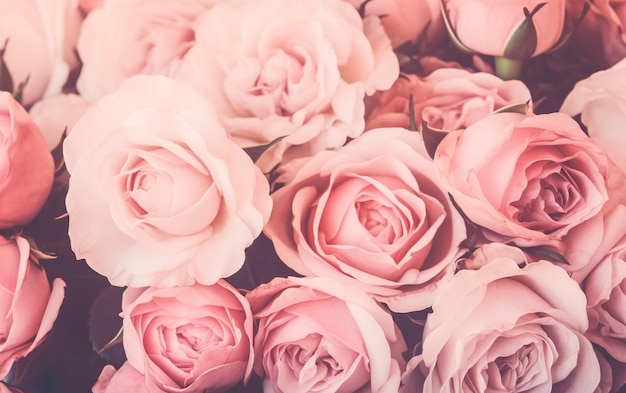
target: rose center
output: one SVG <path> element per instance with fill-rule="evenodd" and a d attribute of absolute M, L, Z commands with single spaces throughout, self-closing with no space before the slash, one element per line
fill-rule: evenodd
<path fill-rule="evenodd" d="M 392 244 L 396 236 L 392 226 L 389 223 L 389 218 L 394 216 L 394 210 L 388 206 L 381 205 L 378 201 L 372 200 L 356 200 L 354 206 L 361 225 L 375 238 L 387 244 Z"/>
<path fill-rule="evenodd" d="M 525 390 L 525 385 L 533 375 L 529 371 L 538 360 L 538 355 L 535 347 L 531 344 L 526 344 L 515 353 L 505 357 L 498 357 L 490 367 L 496 367 L 499 372 L 500 378 L 489 378 L 490 385 L 494 384 L 497 386 L 490 386 L 496 390 L 517 391 L 521 389 Z"/>

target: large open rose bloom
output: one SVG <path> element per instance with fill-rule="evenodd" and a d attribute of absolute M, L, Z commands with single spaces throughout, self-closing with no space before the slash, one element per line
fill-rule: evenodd
<path fill-rule="evenodd" d="M 411 73 L 398 79 L 389 90 L 377 94 L 371 102 L 373 107 L 366 120 L 366 129 L 385 127 L 409 127 L 409 100 L 412 95 L 415 121 L 419 127 L 424 120 L 431 128 L 449 131 L 463 129 L 499 109 L 512 105 L 530 103 L 531 95 L 527 87 L 519 80 L 504 81 L 496 76 L 485 72 L 473 73 L 463 69 L 447 68 L 439 68 L 423 78 Z"/>
<path fill-rule="evenodd" d="M 370 130 L 337 151 L 323 151 L 311 158 L 296 174 L 293 180 L 272 194 L 275 208 L 264 231 L 273 242 L 277 253 L 288 266 L 303 275 L 328 276 L 340 280 L 348 280 L 387 304 L 395 311 L 404 312 L 424 309 L 432 303 L 439 281 L 452 272 L 455 255 L 459 254 L 459 245 L 465 237 L 465 224 L 436 179 L 435 167 L 424 151 L 419 134 L 400 128 Z"/>
<path fill-rule="evenodd" d="M 558 42 L 561 37 L 565 23 L 566 9 L 566 0 L 553 0 L 549 1 L 533 0 L 443 0 L 442 3 L 448 13 L 451 27 L 454 32 L 463 45 L 475 52 L 486 55 L 501 56 L 507 54 L 506 50 L 512 36 L 526 17 L 524 7 L 530 12 L 542 3 L 545 4 L 534 14 L 532 19 L 536 30 L 536 45 L 528 57 L 536 56 L 549 50 Z"/>
<path fill-rule="evenodd" d="M 2 265 L 2 274 L 0 274 L 0 346 L 0 379 L 4 378 L 9 372 L 14 362 L 30 353 L 44 340 L 51 329 L 56 319 L 64 297 L 65 283 L 59 279 L 55 279 L 51 288 L 46 273 L 35 258 L 31 257 L 30 246 L 27 240 L 21 237 L 7 238 L 0 236 L 0 261 Z"/>
<path fill-rule="evenodd" d="M 569 260 L 585 258 L 587 262 L 583 269 L 572 276 L 581 283 L 581 287 L 586 294 L 590 327 L 586 335 L 592 342 L 602 347 L 613 357 L 621 362 L 626 363 L 626 303 L 626 228 L 624 224 L 626 217 L 626 206 L 620 204 L 611 209 L 603 218 L 601 225 L 592 228 L 593 232 L 588 229 L 574 230 L 572 244 L 566 256 Z"/>
<path fill-rule="evenodd" d="M 593 392 L 600 382 L 600 366 L 591 344 L 583 335 L 588 326 L 585 296 L 576 282 L 570 278 L 564 270 L 546 261 L 532 263 L 523 268 L 506 256 L 494 258 L 479 270 L 463 270 L 457 273 L 433 304 L 433 312 L 427 318 L 422 341 L 422 353 L 410 360 L 402 379 L 411 387 L 406 391 L 473 393 L 489 391 L 508 392 L 549 392 L 586 393 Z"/>
<path fill-rule="evenodd" d="M 132 367 L 145 376 L 147 390 L 151 393 L 198 393 L 206 391 L 215 392 L 223 391 L 249 378 L 253 363 L 252 330 L 252 314 L 247 300 L 233 287 L 223 279 L 210 286 L 196 284 L 192 286 L 165 288 L 129 288 L 124 292 L 122 300 L 123 332 L 123 343 L 128 362 Z"/>
<path fill-rule="evenodd" d="M 28 80 L 23 90 L 23 102 L 27 107 L 39 99 L 60 93 L 68 78 L 70 70 L 78 66 L 78 60 L 74 50 L 82 18 L 78 6 L 78 0 L 25 0 L 21 1 L 1 0 L 0 7 L 0 49 L 6 45 L 4 59 L 13 80 L 13 90 L 17 88 L 19 84 Z"/>
<path fill-rule="evenodd" d="M 357 137 L 364 129 L 364 96 L 377 90 L 389 88 L 398 75 L 399 65 L 388 38 L 377 16 L 362 19 L 353 7 L 342 0 L 267 0 L 261 1 L 219 2 L 198 19 L 195 44 L 182 61 L 177 77 L 191 81 L 216 107 L 230 135 L 243 147 L 264 145 L 283 137 L 258 162 L 264 169 L 270 169 L 280 161 L 289 148 L 289 153 L 285 159 L 309 155 L 323 149 L 340 147 L 349 138 Z"/>
<path fill-rule="evenodd" d="M 245 152 L 229 139 L 210 103 L 189 85 L 161 76 L 137 76 L 130 79 L 115 93 L 106 96 L 88 110 L 72 129 L 64 144 L 64 154 L 67 168 L 71 175 L 66 203 L 70 219 L 69 231 L 72 247 L 78 258 L 84 258 L 94 270 L 108 277 L 113 285 L 144 286 L 188 285 L 197 282 L 210 284 L 237 271 L 243 265 L 245 248 L 258 236 L 270 214 L 271 200 L 267 181 Z"/>
<path fill-rule="evenodd" d="M 34 218 L 43 206 L 51 189 L 54 177 L 54 163 L 45 141 L 37 126 L 23 107 L 7 92 L 0 92 L 0 228 L 6 228 L 18 225 L 24 225 Z"/>
<path fill-rule="evenodd" d="M 181 60 L 195 42 L 194 26 L 196 18 L 214 2 L 213 0 L 105 0 L 89 14 L 82 25 L 77 46 L 78 52 L 83 64 L 76 88 L 87 101 L 94 102 L 104 95 L 115 91 L 125 79 L 138 74 L 149 74 L 170 75 L 175 71 Z"/>
<path fill-rule="evenodd" d="M 599 213 L 608 199 L 606 179 L 608 164 L 608 159 L 601 149 L 583 133 L 578 124 L 565 114 L 557 113 L 529 116 L 513 113 L 493 114 L 462 131 L 448 134 L 437 148 L 435 162 L 445 187 L 451 194 L 458 205 L 471 221 L 487 229 L 486 233 L 490 238 L 513 239 L 520 245 L 536 245 L 555 240 L 560 240 L 568 231 Z"/>
<path fill-rule="evenodd" d="M 395 326 L 391 316 L 370 297 L 351 286 L 345 286 L 326 278 L 277 278 L 256 288 L 246 296 L 249 301 L 258 324 L 258 331 L 255 337 L 255 372 L 264 379 L 264 391 L 273 393 L 372 392 L 388 393 L 397 392 L 400 385 L 400 369 L 405 365 L 401 352 L 407 349 L 399 330 Z"/>

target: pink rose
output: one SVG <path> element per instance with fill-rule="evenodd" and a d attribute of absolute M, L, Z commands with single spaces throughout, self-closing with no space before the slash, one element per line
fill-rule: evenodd
<path fill-rule="evenodd" d="M 184 59 L 176 76 L 190 81 L 213 102 L 230 135 L 242 147 L 264 145 L 281 138 L 257 163 L 263 170 L 269 170 L 281 161 L 286 162 L 295 157 L 309 156 L 320 150 L 337 148 L 363 132 L 364 96 L 389 87 L 398 76 L 399 64 L 378 17 L 372 16 L 362 20 L 354 8 L 342 0 L 266 0 L 268 1 L 220 2 L 198 19 L 197 42 Z"/>
<path fill-rule="evenodd" d="M 578 236 L 574 242 L 578 246 L 570 253 L 580 252 L 584 242 L 588 242 L 596 245 L 595 250 L 580 257 L 586 257 L 588 262 L 586 273 L 581 272 L 573 277 L 581 281 L 581 286 L 586 295 L 590 326 L 586 336 L 594 343 L 602 347 L 613 357 L 621 362 L 626 363 L 626 309 L 622 306 L 626 301 L 626 229 L 624 225 L 626 218 L 626 206 L 618 205 L 606 215 L 600 229 L 594 228 L 594 232 L 585 231 Z"/>
<path fill-rule="evenodd" d="M 53 159 L 39 130 L 24 108 L 7 92 L 0 92 L 0 229 L 28 223 L 35 217 L 45 203 L 51 189 L 54 177 L 54 164 Z"/>
<path fill-rule="evenodd" d="M 444 184 L 460 208 L 471 221 L 485 228 L 486 237 L 500 239 L 511 239 L 521 246 L 537 245 L 561 239 L 568 231 L 599 213 L 608 199 L 606 177 L 608 165 L 607 158 L 601 149 L 583 133 L 578 124 L 565 114 L 555 113 L 528 117 L 517 113 L 501 113 L 492 115 L 472 125 L 465 130 L 448 134 L 438 146 L 434 160 Z"/>
<path fill-rule="evenodd" d="M 608 69 L 596 72 L 586 79 L 579 81 L 565 99 L 561 107 L 560 111 L 573 116 L 580 114 L 582 123 L 586 126 L 589 136 L 600 143 L 614 162 L 626 171 L 626 159 L 623 154 L 626 149 L 626 136 L 621 125 L 626 121 L 626 58 Z"/>
<path fill-rule="evenodd" d="M 45 1 L 27 0 L 20 1 L 0 0 L 0 49 L 7 43 L 4 58 L 13 81 L 13 91 L 28 78 L 23 93 L 23 104 L 29 106 L 39 99 L 60 93 L 68 78 L 70 70 L 78 66 L 78 61 L 74 49 L 82 17 L 79 11 L 77 0 L 49 0 Z"/>
<path fill-rule="evenodd" d="M 31 256 L 29 242 L 22 237 L 6 238 L 0 236 L 0 261 L 2 261 L 2 274 L 0 274 L 0 304 L 0 353 L 0 379 L 4 378 L 9 372 L 14 362 L 18 359 L 27 355 L 43 341 L 52 328 L 53 324 L 57 317 L 64 295 L 65 283 L 60 279 L 55 279 L 51 289 L 45 272 L 36 259 Z"/>
<path fill-rule="evenodd" d="M 403 380 L 409 385 L 408 391 L 472 393 L 489 391 L 510 392 L 593 392 L 600 382 L 600 366 L 591 344 L 583 335 L 588 326 L 585 297 L 578 285 L 564 270 L 546 261 L 537 262 L 520 269 L 515 261 L 502 257 L 487 264 L 478 270 L 463 270 L 457 273 L 449 284 L 441 292 L 434 304 L 432 314 L 428 315 L 424 329 L 421 353 L 409 361 Z"/>
<path fill-rule="evenodd" d="M 389 313 L 385 312 L 375 301 L 357 289 L 325 278 L 292 278 L 276 278 L 269 283 L 259 286 L 247 295 L 255 317 L 258 321 L 258 331 L 255 337 L 255 372 L 264 379 L 264 390 L 268 392 L 284 393 L 297 392 L 397 392 L 400 385 L 400 368 L 404 366 L 402 354 L 406 346 Z"/>
<path fill-rule="evenodd" d="M 579 15 L 583 7 L 589 7 L 589 11 L 583 19 L 580 27 L 575 30 L 572 40 L 578 50 L 582 50 L 585 55 L 585 59 L 603 68 L 609 67 L 622 59 L 626 56 L 626 0 L 595 0 L 591 2 L 583 0 L 569 0 L 567 6 Z"/>
<path fill-rule="evenodd" d="M 501 108 L 516 104 L 523 104 L 531 101 L 531 95 L 527 87 L 519 80 L 504 81 L 494 75 L 486 73 L 472 73 L 464 69 L 445 68 L 436 70 L 424 78 L 411 74 L 397 80 L 390 89 L 377 95 L 378 101 L 367 118 L 366 129 L 385 127 L 409 127 L 409 97 L 413 95 L 414 111 L 416 123 L 419 127 L 423 119 L 430 127 L 449 131 L 463 129 Z"/>
<path fill-rule="evenodd" d="M 444 0 L 443 5 L 447 11 L 452 29 L 462 44 L 474 52 L 485 55 L 510 57 L 521 52 L 515 49 L 513 54 L 509 54 L 507 50 L 511 37 L 526 18 L 524 7 L 530 12 L 541 6 L 532 18 L 536 31 L 536 44 L 530 48 L 528 55 L 523 58 L 536 56 L 553 48 L 561 37 L 565 23 L 566 6 L 567 0 L 542 1 L 538 0 Z M 481 28 L 488 25 L 490 28 Z"/>
<path fill-rule="evenodd" d="M 161 288 L 150 287 L 141 289 L 129 288 L 124 292 L 122 300 L 123 332 L 123 344 L 129 365 L 145 376 L 148 392 L 188 393 L 209 391 L 214 392 L 223 391 L 247 379 L 251 373 L 253 362 L 252 335 L 252 316 L 248 302 L 240 293 L 223 279 L 210 286 L 196 285 L 183 287 Z"/>
<path fill-rule="evenodd" d="M 288 266 L 303 275 L 327 276 L 356 285 L 386 304 L 394 311 L 405 312 L 424 309 L 431 305 L 440 281 L 452 272 L 461 241 L 465 238 L 465 224 L 435 177 L 435 167 L 424 151 L 419 134 L 402 129 L 378 129 L 369 131 L 337 151 L 320 152 L 303 165 L 292 181 L 272 194 L 274 209 L 264 231 L 273 242 L 277 253 Z"/>
<path fill-rule="evenodd" d="M 33 120 L 39 127 L 49 149 L 52 150 L 59 145 L 64 132 L 68 132 L 84 113 L 90 104 L 84 100 L 81 96 L 74 94 L 61 94 L 37 102 L 30 110 L 29 113 Z"/>
<path fill-rule="evenodd" d="M 415 1 L 411 0 L 370 0 L 364 5 L 365 12 L 365 16 L 375 15 L 381 17 L 382 24 L 394 47 L 397 47 L 404 43 L 409 41 L 414 42 L 423 34 L 428 34 L 427 38 L 431 41 L 443 32 L 443 22 L 441 16 L 441 8 L 438 0 Z M 345 0 L 358 9 L 363 6 L 364 0 Z"/>
<path fill-rule="evenodd" d="M 123 392 L 142 393 L 149 393 L 145 380 L 145 377 L 137 371 L 126 361 L 117 371 L 112 365 L 106 365 L 103 369 L 98 379 L 92 387 L 92 393 L 119 393 Z"/>
<path fill-rule="evenodd" d="M 77 49 L 83 64 L 76 88 L 87 101 L 94 102 L 104 95 L 115 91 L 125 79 L 138 74 L 148 74 L 171 75 L 195 41 L 194 25 L 196 18 L 212 4 L 213 0 L 113 0 L 104 2 L 88 14 L 81 29 Z"/>
<path fill-rule="evenodd" d="M 73 128 L 64 143 L 64 155 L 67 168 L 71 175 L 66 203 L 69 216 L 69 234 L 72 247 L 78 258 L 84 258 L 93 269 L 109 278 L 115 286 L 159 286 L 188 285 L 197 281 L 207 285 L 236 272 L 244 262 L 244 250 L 260 233 L 272 210 L 267 180 L 244 151 L 228 138 L 210 103 L 189 85 L 161 76 L 137 76 L 125 82 L 116 93 L 107 96 L 89 109 Z"/>

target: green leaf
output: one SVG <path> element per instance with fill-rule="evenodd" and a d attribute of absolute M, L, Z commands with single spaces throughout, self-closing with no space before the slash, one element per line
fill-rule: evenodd
<path fill-rule="evenodd" d="M 509 59 L 518 60 L 523 60 L 532 57 L 537 47 L 538 40 L 536 27 L 533 21 L 533 16 L 542 8 L 547 4 L 546 2 L 538 4 L 531 12 L 525 6 L 523 10 L 525 17 L 524 19 L 513 33 L 507 43 L 504 50 L 503 56 Z"/>
<path fill-rule="evenodd" d="M 426 150 L 430 157 L 430 158 L 434 159 L 435 153 L 438 146 L 443 139 L 450 131 L 446 131 L 429 127 L 426 121 L 422 120 L 421 134 Z"/>

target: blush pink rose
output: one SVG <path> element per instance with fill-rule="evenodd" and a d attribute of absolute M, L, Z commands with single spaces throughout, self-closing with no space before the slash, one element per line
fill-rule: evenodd
<path fill-rule="evenodd" d="M 125 82 L 116 93 L 106 96 L 88 110 L 72 129 L 64 143 L 64 155 L 67 169 L 71 175 L 66 203 L 69 220 L 69 234 L 72 247 L 78 258 L 84 258 L 91 267 L 119 286 L 159 286 L 188 285 L 197 281 L 208 285 L 239 270 L 244 260 L 244 250 L 260 233 L 272 209 L 267 180 L 245 152 L 228 138 L 210 103 L 189 85 L 165 76 L 135 76 Z"/>
<path fill-rule="evenodd" d="M 421 310 L 431 305 L 440 282 L 452 272 L 454 259 L 460 252 L 460 244 L 465 238 L 465 224 L 436 178 L 434 165 L 424 152 L 419 134 L 408 130 L 389 128 L 369 131 L 337 151 L 324 151 L 314 156 L 297 171 L 293 180 L 272 194 L 274 209 L 264 231 L 274 244 L 277 253 L 288 266 L 303 275 L 326 276 L 356 284 L 395 311 L 402 312 Z"/>
<path fill-rule="evenodd" d="M 362 20 L 356 10 L 343 0 L 266 0 L 268 1 L 220 2 L 198 19 L 197 42 L 185 57 L 177 74 L 178 78 L 189 80 L 213 102 L 230 136 L 242 147 L 264 145 L 281 138 L 256 162 L 264 171 L 295 157 L 309 156 L 319 150 L 336 148 L 363 132 L 364 97 L 377 90 L 389 88 L 399 74 L 399 63 L 378 17 L 372 16 Z"/>
<path fill-rule="evenodd" d="M 515 260 L 499 257 L 477 270 L 463 270 L 457 273 L 449 284 L 442 291 L 433 306 L 433 313 L 428 315 L 424 329 L 421 353 L 409 361 L 403 380 L 409 386 L 407 391 L 471 393 L 488 391 L 509 392 L 549 392 L 586 393 L 593 392 L 600 382 L 600 367 L 591 343 L 583 336 L 588 326 L 585 296 L 576 282 L 570 278 L 564 270 L 546 261 L 535 262 L 520 268 Z"/>
<path fill-rule="evenodd" d="M 2 261 L 2 274 L 0 274 L 0 317 L 0 379 L 4 378 L 9 372 L 14 362 L 30 353 L 45 339 L 57 317 L 64 295 L 65 283 L 60 279 L 55 279 L 51 288 L 45 272 L 36 259 L 31 256 L 31 250 L 28 241 L 21 237 L 7 238 L 0 236 L 0 261 Z"/>
<path fill-rule="evenodd" d="M 586 335 L 592 342 L 602 347 L 614 358 L 621 362 L 626 364 L 626 310 L 623 305 L 626 304 L 626 229 L 624 225 L 626 218 L 626 206 L 618 205 L 605 215 L 602 224 L 573 234 L 572 246 L 566 256 L 570 259 L 586 259 L 585 268 L 577 272 L 572 276 L 579 282 L 587 298 L 587 306 L 590 325 Z M 590 249 L 591 244 L 595 249 Z"/>
<path fill-rule="evenodd" d="M 147 391 L 153 393 L 157 392 L 180 393 L 220 392 L 247 380 L 252 370 L 253 360 L 252 334 L 253 326 L 252 316 L 248 302 L 238 291 L 223 279 L 210 286 L 196 285 L 186 287 L 127 289 L 122 296 L 123 344 L 129 365 L 145 376 Z"/>
<path fill-rule="evenodd" d="M 529 116 L 514 113 L 501 113 L 492 115 L 472 125 L 465 130 L 448 134 L 438 146 L 434 160 L 444 185 L 460 208 L 472 222 L 486 228 L 485 234 L 490 238 L 501 238 L 513 240 L 520 246 L 537 245 L 561 239 L 573 228 L 600 213 L 608 198 L 607 184 L 608 160 L 603 151 L 585 135 L 576 122 L 563 113 Z"/>
<path fill-rule="evenodd" d="M 382 24 L 391 41 L 393 46 L 397 47 L 406 42 L 415 42 L 423 34 L 432 41 L 440 35 L 443 31 L 443 21 L 441 17 L 441 8 L 439 0 L 416 1 L 412 0 L 370 0 L 365 5 L 365 16 L 375 15 L 381 17 Z M 344 0 L 358 8 L 363 6 L 364 0 Z"/>
<path fill-rule="evenodd" d="M 78 60 L 75 53 L 75 46 L 82 18 L 78 6 L 78 0 L 49 0 L 45 1 L 31 0 L 17 1 L 1 0 L 0 8 L 0 49 L 8 38 L 4 60 L 13 80 L 14 89 L 28 78 L 23 93 L 23 105 L 29 106 L 39 99 L 60 93 L 68 78 L 70 70 L 78 66 Z"/>
<path fill-rule="evenodd" d="M 0 228 L 6 228 L 27 223 L 35 217 L 45 203 L 51 189 L 54 177 L 54 163 L 51 155 L 39 129 L 24 108 L 7 92 L 0 92 Z"/>
<path fill-rule="evenodd" d="M 78 41 L 77 49 L 83 64 L 76 88 L 87 101 L 94 102 L 106 94 L 115 91 L 125 79 L 138 74 L 148 74 L 171 75 L 195 41 L 194 25 L 196 18 L 212 4 L 214 0 L 112 0 L 104 2 L 90 12 L 83 23 Z"/>
<path fill-rule="evenodd" d="M 103 369 L 98 379 L 92 387 L 92 393 L 119 393 L 123 392 L 142 393 L 149 393 L 145 380 L 145 377 L 136 370 L 126 361 L 117 371 L 112 365 L 106 365 Z"/>
<path fill-rule="evenodd" d="M 464 46 L 477 53 L 494 56 L 503 56 L 508 43 L 512 35 L 525 18 L 524 8 L 531 12 L 542 3 L 546 3 L 533 17 L 537 39 L 536 46 L 530 57 L 538 55 L 552 49 L 562 36 L 565 21 L 567 0 L 554 0 L 550 1 L 532 0 L 443 0 L 442 2 L 449 16 L 451 28 Z M 490 28 L 481 28 L 488 25 Z"/>
<path fill-rule="evenodd" d="M 256 288 L 246 296 L 250 303 L 259 328 L 254 341 L 255 355 L 254 371 L 264 379 L 264 391 L 279 393 L 306 392 L 310 393 L 325 392 L 397 392 L 400 385 L 400 371 L 404 364 L 402 352 L 407 349 L 399 330 L 394 324 L 392 317 L 371 298 L 357 289 L 325 278 L 277 278 Z"/>
<path fill-rule="evenodd" d="M 626 149 L 626 136 L 621 125 L 626 121 L 626 58 L 608 69 L 596 72 L 586 79 L 579 81 L 565 99 L 561 107 L 560 111 L 573 116 L 580 114 L 582 123 L 586 126 L 589 136 L 600 143 L 614 162 L 626 172 L 626 159 L 623 154 Z"/>
<path fill-rule="evenodd" d="M 61 94 L 45 99 L 41 100 L 31 107 L 29 113 L 33 120 L 38 126 L 45 141 L 49 149 L 52 150 L 59 145 L 64 133 L 68 132 L 84 113 L 90 105 L 90 104 L 79 95 L 75 94 Z"/>
<path fill-rule="evenodd" d="M 377 95 L 377 100 L 366 120 L 366 129 L 385 127 L 409 127 L 409 97 L 413 97 L 413 106 L 416 124 L 420 126 L 423 119 L 430 127 L 449 131 L 463 129 L 501 108 L 517 104 L 524 104 L 531 101 L 531 94 L 527 87 L 519 80 L 504 81 L 494 75 L 482 72 L 474 73 L 462 69 L 444 68 L 435 71 L 423 78 L 410 74 L 398 79 L 390 89 Z"/>

